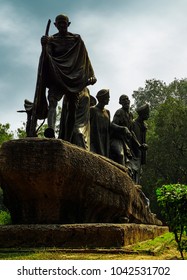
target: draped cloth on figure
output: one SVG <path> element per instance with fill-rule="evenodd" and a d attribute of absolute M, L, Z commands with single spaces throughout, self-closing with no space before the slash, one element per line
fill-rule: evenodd
<path fill-rule="evenodd" d="M 56 34 L 51 37 L 48 45 L 48 49 L 45 64 L 44 74 L 45 76 L 46 86 L 48 87 L 55 84 L 57 88 L 61 89 L 66 95 L 68 92 L 73 93 L 79 93 L 85 88 L 88 83 L 89 78 L 94 77 L 94 72 L 90 61 L 88 55 L 87 51 L 81 36 L 77 34 L 73 34 L 68 32 L 66 36 L 60 36 L 59 33 Z"/>
<path fill-rule="evenodd" d="M 42 68 L 38 75 L 41 79 L 39 91 L 40 91 L 39 97 L 36 104 L 37 108 L 36 110 L 38 119 L 43 119 L 47 117 L 46 113 L 47 111 L 46 88 L 53 87 L 53 90 L 58 92 L 60 91 L 68 96 L 73 94 L 76 96 L 73 98 L 77 99 L 76 95 L 78 95 L 88 84 L 89 79 L 95 76 L 85 45 L 80 35 L 68 32 L 66 35 L 62 36 L 59 33 L 55 34 L 49 38 L 49 42 L 46 47 L 45 52 L 44 62 L 42 64 Z M 43 59 L 42 54 L 39 60 Z"/>
<path fill-rule="evenodd" d="M 89 91 L 87 87 L 85 87 L 81 92 L 79 95 L 78 103 L 76 113 L 76 118 L 73 133 L 72 139 L 72 143 L 87 150 L 90 150 L 90 120 L 89 122 L 90 116 L 90 95 Z M 68 109 L 66 96 L 64 96 L 62 109 L 60 125 L 59 137 L 60 139 L 64 139 L 65 128 L 67 111 Z"/>

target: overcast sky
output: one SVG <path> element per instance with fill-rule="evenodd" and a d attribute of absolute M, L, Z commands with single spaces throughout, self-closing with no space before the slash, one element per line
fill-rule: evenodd
<path fill-rule="evenodd" d="M 133 91 L 144 86 L 147 79 L 160 79 L 168 84 L 175 79 L 187 78 L 187 0 L 181 0 L 75 0 L 0 0 L 0 55 L 1 59 L 0 68 L 0 124 L 10 123 L 12 132 L 21 127 L 26 118 L 26 114 L 17 113 L 17 110 L 24 109 L 24 98 L 33 101 L 35 90 L 38 61 L 41 51 L 40 38 L 44 33 L 48 19 L 52 20 L 49 34 L 51 35 L 57 32 L 53 24 L 55 16 L 61 13 L 67 14 L 71 22 L 69 32 L 80 34 L 84 41 L 98 81 L 95 85 L 89 87 L 91 94 L 95 96 L 98 90 L 105 88 L 110 88 L 111 98 L 108 107 L 112 116 L 119 107 L 118 101 L 121 94 L 127 94 L 131 98 Z"/>

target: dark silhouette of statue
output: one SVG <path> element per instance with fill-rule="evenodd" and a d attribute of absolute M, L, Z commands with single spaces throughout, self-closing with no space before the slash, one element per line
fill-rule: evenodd
<path fill-rule="evenodd" d="M 91 151 L 104 156 L 109 157 L 110 143 L 110 112 L 105 107 L 109 102 L 110 98 L 109 89 L 102 89 L 97 93 L 96 97 L 98 101 L 97 105 L 90 107 L 90 149 Z"/>
<path fill-rule="evenodd" d="M 21 113 L 25 113 L 27 114 L 26 129 L 26 134 L 28 137 L 30 128 L 31 123 L 32 113 L 33 107 L 33 103 L 30 101 L 26 99 L 24 101 L 24 110 L 18 110 L 17 112 Z"/>
<path fill-rule="evenodd" d="M 119 99 L 119 104 L 123 106 L 115 112 L 112 123 L 122 126 L 124 126 L 129 130 L 129 134 L 122 134 L 120 135 L 115 133 L 115 132 L 111 133 L 111 137 L 110 146 L 111 146 L 110 155 L 111 159 L 112 159 L 122 165 L 127 165 L 128 161 L 132 157 L 131 152 L 130 142 L 131 140 L 131 135 L 130 133 L 132 129 L 133 118 L 133 114 L 130 111 L 130 101 L 127 95 L 121 95 Z"/>
<path fill-rule="evenodd" d="M 125 135 L 127 136 L 129 132 L 127 128 L 123 126 L 118 125 L 110 121 L 110 111 L 105 108 L 106 105 L 108 105 L 110 98 L 109 90 L 107 89 L 102 89 L 97 93 L 96 97 L 98 101 L 97 105 L 90 107 L 90 147 L 91 151 L 104 156 L 110 158 L 110 140 L 111 134 L 121 135 Z"/>
<path fill-rule="evenodd" d="M 90 94 L 89 90 L 86 86 L 80 93 L 76 111 L 76 115 L 74 127 L 72 135 L 71 143 L 83 148 L 87 150 L 90 150 Z M 66 96 L 64 96 L 63 101 L 61 117 L 60 124 L 59 138 L 61 139 L 65 139 L 65 133 L 66 119 L 68 111 L 68 104 Z"/>
<path fill-rule="evenodd" d="M 127 95 L 121 95 L 119 99 L 119 103 L 123 106 L 119 109 L 118 109 L 114 115 L 112 123 L 120 126 L 124 126 L 126 129 L 126 133 L 119 134 L 114 130 L 112 130 L 110 144 L 110 158 L 122 165 L 127 167 L 129 169 L 129 173 L 132 177 L 133 170 L 132 172 L 132 159 L 134 155 L 133 154 L 132 146 L 137 148 L 138 150 L 141 146 L 141 145 L 138 140 L 132 128 L 133 128 L 133 115 L 131 111 L 130 110 L 130 101 Z"/>
<path fill-rule="evenodd" d="M 90 95 L 90 91 L 87 87 L 82 91 L 81 92 L 79 98 L 79 100 L 76 112 L 76 117 L 72 138 L 71 143 L 90 151 L 90 107 L 95 106 L 97 103 L 96 99 L 94 96 Z M 67 112 L 67 103 L 66 96 L 64 96 L 62 110 L 61 116 L 60 127 L 59 137 L 60 139 L 64 139 L 65 125 L 66 116 Z"/>
<path fill-rule="evenodd" d="M 135 144 L 132 148 L 134 156 L 132 160 L 133 172 L 134 181 L 138 184 L 140 183 L 140 179 L 142 171 L 142 165 L 146 164 L 146 155 L 148 147 L 146 143 L 146 139 L 147 125 L 145 122 L 149 117 L 149 115 L 150 109 L 148 104 L 144 104 L 146 105 L 141 106 L 136 109 L 138 116 L 133 122 L 132 129 L 136 135 L 137 139 L 141 145 L 139 149 Z"/>
<path fill-rule="evenodd" d="M 80 35 L 68 32 L 68 28 L 70 24 L 68 17 L 62 14 L 56 17 L 54 24 L 58 31 L 59 32 L 51 36 L 43 36 L 41 39 L 42 46 L 46 46 L 46 55 L 44 63 L 44 74 L 46 85 L 48 89 L 48 100 L 49 104 L 48 113 L 48 127 L 53 130 L 55 130 L 56 114 L 56 108 L 58 103 L 65 94 L 66 98 L 66 106 L 67 110 L 66 113 L 64 139 L 71 143 L 76 119 L 76 112 L 81 94 L 88 85 L 94 84 L 96 80 L 92 66 L 84 43 Z"/>

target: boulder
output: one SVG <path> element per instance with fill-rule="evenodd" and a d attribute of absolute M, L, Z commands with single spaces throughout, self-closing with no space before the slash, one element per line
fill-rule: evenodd
<path fill-rule="evenodd" d="M 162 224 L 150 210 L 146 202 L 145 196 L 139 187 L 137 187 L 129 176 L 126 168 L 106 158 L 90 152 L 64 141 L 59 139 L 25 138 L 4 142 L 0 150 L 0 184 L 3 190 L 4 198 L 4 203 L 9 210 L 14 224 L 62 224 L 85 223 L 117 223 L 122 222 L 137 223 L 161 225 Z"/>

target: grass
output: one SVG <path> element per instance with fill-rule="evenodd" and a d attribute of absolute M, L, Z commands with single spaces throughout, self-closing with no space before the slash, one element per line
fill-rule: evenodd
<path fill-rule="evenodd" d="M 178 251 L 177 252 L 177 247 L 172 233 L 167 233 L 152 240 L 145 241 L 137 244 L 125 247 L 121 249 L 99 249 L 91 250 L 87 249 L 77 250 L 64 250 L 61 248 L 34 248 L 26 249 L 22 248 L 8 249 L 0 249 L 0 260 L 175 260 L 180 259 L 180 255 Z"/>
<path fill-rule="evenodd" d="M 99 249 L 91 250 L 87 249 L 77 250 L 64 250 L 61 248 L 27 248 L 0 249 L 0 260 L 163 260 L 180 259 L 180 254 L 177 249 L 177 245 L 174 239 L 174 235 L 171 233 L 167 233 L 152 240 L 142 242 L 129 246 L 119 249 Z M 0 225 L 11 224 L 11 219 L 10 214 L 6 211 L 0 210 Z M 184 258 L 187 259 L 187 256 Z"/>

